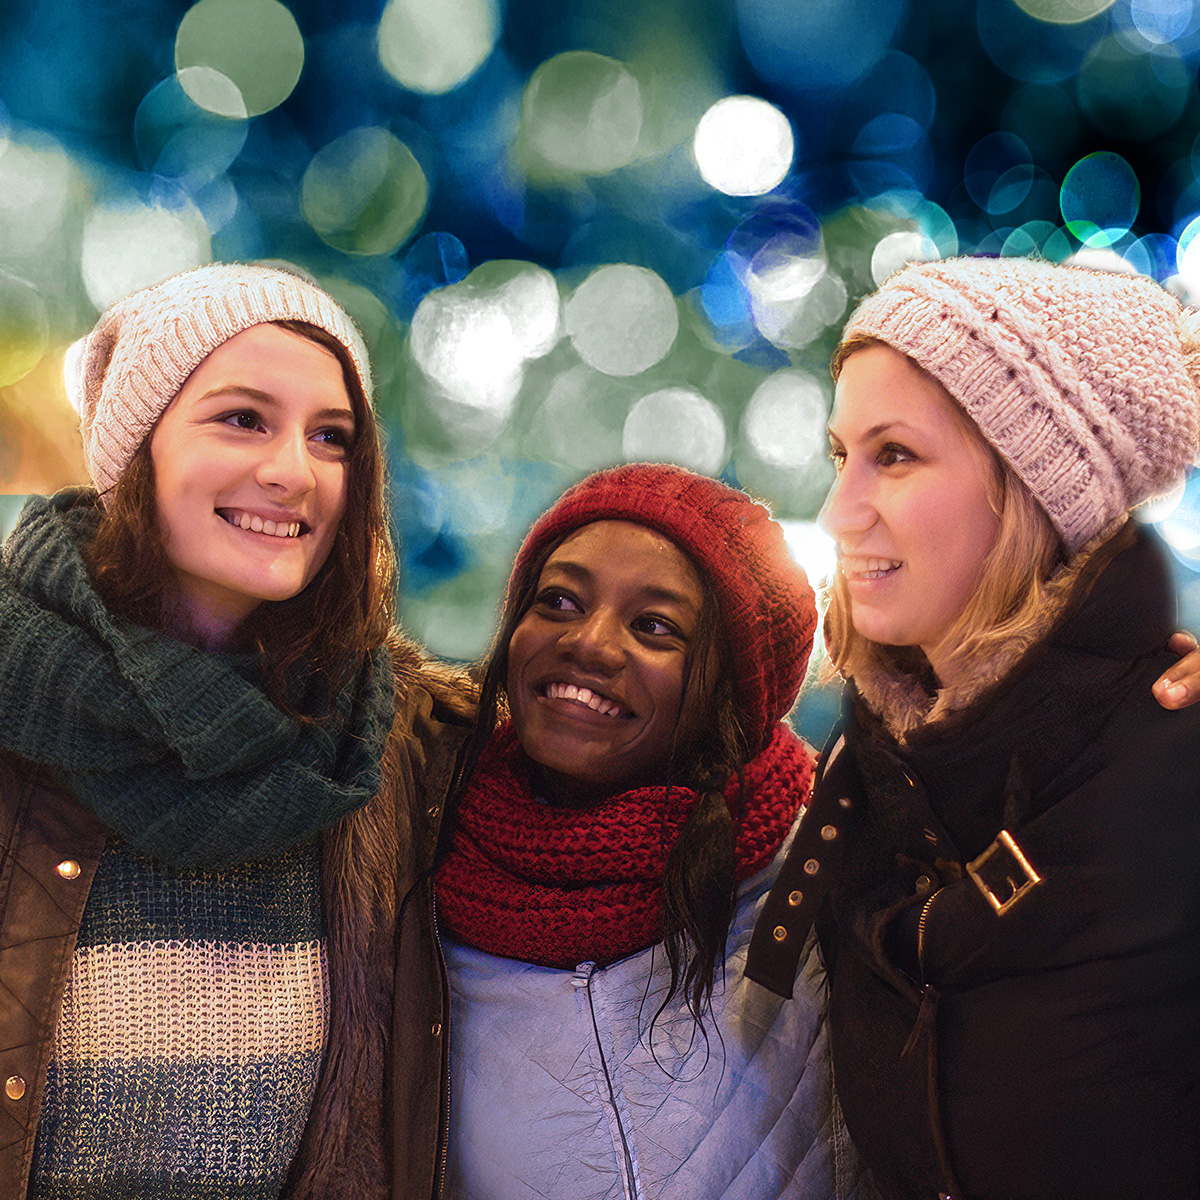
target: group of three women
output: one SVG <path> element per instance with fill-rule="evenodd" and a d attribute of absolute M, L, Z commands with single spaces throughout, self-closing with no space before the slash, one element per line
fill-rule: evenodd
<path fill-rule="evenodd" d="M 808 816 L 816 757 L 784 723 L 803 680 L 817 620 L 812 593 L 765 508 L 727 486 L 664 465 L 626 465 L 582 481 L 536 523 L 517 556 L 494 650 L 477 681 L 429 659 L 393 629 L 394 569 L 366 352 L 352 323 L 324 292 L 290 272 L 235 265 L 201 268 L 118 302 L 88 338 L 79 383 L 85 454 L 96 488 L 31 501 L 5 546 L 0 585 L 0 1117 L 0 1192 L 35 1197 L 872 1197 L 1195 1196 L 1200 1185 L 1200 889 L 1190 865 L 1200 811 L 1194 717 L 1155 705 L 1150 684 L 1171 663 L 1169 588 L 1157 551 L 1126 517 L 1136 503 L 1175 482 L 1199 444 L 1189 315 L 1149 281 L 1008 260 L 961 260 L 902 271 L 861 307 L 843 338 L 831 435 L 838 476 L 822 516 L 840 551 L 825 639 L 850 694 L 843 737 L 826 757 Z"/>

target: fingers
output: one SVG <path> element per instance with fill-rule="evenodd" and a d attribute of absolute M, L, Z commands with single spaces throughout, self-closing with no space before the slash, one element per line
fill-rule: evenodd
<path fill-rule="evenodd" d="M 1200 699 L 1200 652 L 1197 648 L 1197 641 L 1191 634 L 1181 631 L 1172 636 L 1168 643 L 1171 650 L 1182 657 L 1155 682 L 1152 689 L 1156 699 L 1164 708 L 1175 709 L 1186 707 Z"/>
<path fill-rule="evenodd" d="M 1168 643 L 1169 648 L 1177 654 L 1183 656 L 1196 649 L 1198 644 L 1196 637 L 1188 631 L 1178 631 L 1169 638 Z"/>
<path fill-rule="evenodd" d="M 1179 709 L 1187 706 L 1194 701 L 1197 697 L 1191 694 L 1188 685 L 1182 682 L 1172 681 L 1165 675 L 1154 683 L 1152 690 L 1155 697 L 1161 706 L 1168 709 Z"/>

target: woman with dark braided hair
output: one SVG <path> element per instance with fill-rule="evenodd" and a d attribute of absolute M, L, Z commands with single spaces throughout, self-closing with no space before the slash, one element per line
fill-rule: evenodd
<path fill-rule="evenodd" d="M 481 717 L 443 826 L 446 850 L 434 880 L 452 993 L 450 1194 L 465 1197 L 813 1197 L 860 1196 L 853 1153 L 837 1138 L 823 1021 L 822 976 L 814 955 L 791 1003 L 783 1004 L 741 977 L 748 934 L 810 786 L 814 756 L 783 722 L 804 677 L 816 621 L 813 594 L 767 510 L 739 491 L 672 466 L 631 465 L 596 474 L 572 489 L 536 523 L 518 555 L 494 652 L 485 666 Z"/>

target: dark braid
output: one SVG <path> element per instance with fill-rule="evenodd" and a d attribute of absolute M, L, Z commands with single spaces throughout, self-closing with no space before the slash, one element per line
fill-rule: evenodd
<path fill-rule="evenodd" d="M 731 813 L 724 792 L 727 782 L 737 774 L 748 757 L 734 707 L 730 675 L 720 664 L 699 727 L 707 733 L 694 748 L 673 747 L 671 777 L 680 752 L 689 753 L 696 764 L 687 783 L 700 795 L 669 857 L 663 883 L 664 949 L 670 970 L 670 985 L 658 1011 L 662 1012 L 681 989 L 693 1018 L 699 1024 L 710 1003 L 719 965 L 724 962 L 728 932 L 736 904 L 735 846 L 744 798 L 739 792 L 737 812 Z M 715 605 L 707 601 L 700 621 L 703 630 L 706 613 L 711 629 L 697 640 L 698 645 L 718 643 L 720 659 L 725 653 L 717 638 Z M 704 666 L 700 663 L 695 688 L 705 689 Z"/>

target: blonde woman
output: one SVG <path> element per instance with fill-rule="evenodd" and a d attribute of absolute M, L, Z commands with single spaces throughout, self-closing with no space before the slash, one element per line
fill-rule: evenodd
<path fill-rule="evenodd" d="M 1196 317 L 1150 280 L 1025 261 L 966 259 L 906 268 L 866 300 L 848 323 L 836 357 L 837 395 L 828 430 L 838 475 L 820 516 L 839 553 L 825 633 L 833 663 L 849 682 L 845 722 L 827 760 L 806 822 L 757 927 L 748 974 L 786 991 L 790 954 L 816 907 L 831 984 L 829 1007 L 834 1074 L 851 1133 L 888 1200 L 1194 1199 L 1200 1188 L 1200 711 L 1169 714 L 1152 699 L 1151 684 L 1171 662 L 1172 582 L 1162 549 L 1129 515 L 1138 502 L 1172 487 L 1196 453 L 1200 426 Z M 825 826 L 836 852 L 813 848 Z"/>

